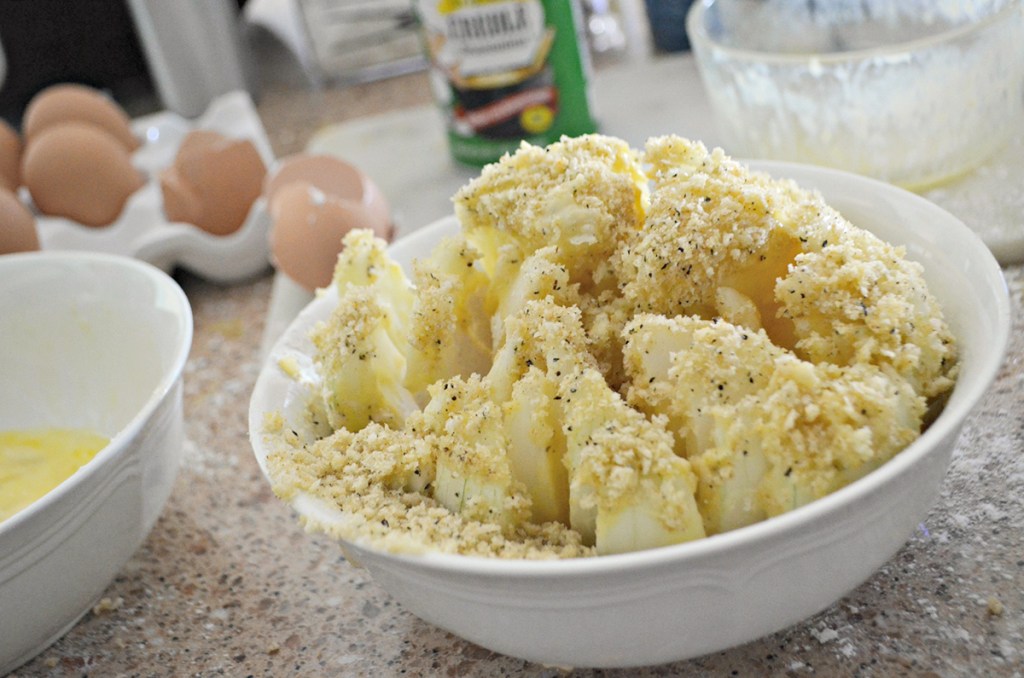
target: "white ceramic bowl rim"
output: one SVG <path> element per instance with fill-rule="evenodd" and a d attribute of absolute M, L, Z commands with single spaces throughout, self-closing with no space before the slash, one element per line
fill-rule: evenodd
<path fill-rule="evenodd" d="M 174 311 L 180 319 L 181 335 L 176 343 L 175 354 L 145 403 L 125 426 L 120 429 L 100 452 L 54 489 L 0 524 L 0 532 L 16 529 L 21 523 L 32 520 L 35 513 L 42 511 L 62 494 L 82 483 L 97 469 L 107 464 L 109 460 L 124 453 L 128 441 L 136 437 L 182 373 L 191 348 L 193 333 L 193 320 L 191 306 L 181 287 L 167 274 L 149 263 L 123 255 L 83 251 L 58 251 L 54 250 L 8 254 L 0 257 L 0 270 L 10 263 L 20 264 L 27 262 L 79 263 L 125 269 L 152 281 L 156 288 L 166 293 L 174 302 Z"/>
<path fill-rule="evenodd" d="M 1009 296 L 999 265 L 979 237 L 962 225 L 958 234 L 989 261 L 985 276 L 1003 292 L 997 296 L 994 315 L 998 320 L 998 330 L 989 340 L 988 349 L 979 357 L 977 368 L 968 376 L 961 375 L 943 411 L 920 437 L 879 468 L 843 488 L 799 508 L 746 527 L 680 544 L 627 553 L 568 559 L 546 560 L 508 559 L 432 552 L 412 555 L 384 552 L 357 541 L 355 545 L 394 560 L 411 562 L 421 569 L 492 578 L 568 578 L 625 571 L 635 573 L 660 567 L 670 562 L 674 565 L 710 557 L 741 545 L 747 547 L 776 540 L 780 535 L 796 533 L 844 505 L 851 505 L 901 474 L 929 453 L 938 441 L 955 432 L 993 381 L 1002 363 L 1009 340 L 1010 314 Z M 775 177 L 787 177 L 787 170 L 813 170 L 818 176 L 857 182 L 881 195 L 901 194 L 901 198 L 926 209 L 942 212 L 941 208 L 913 193 L 881 181 L 843 171 L 789 162 L 740 160 L 753 169 L 767 172 Z M 295 330 L 319 304 L 330 303 L 337 298 L 333 287 L 306 307 L 269 355 L 273 356 Z M 414 248 L 419 240 L 429 240 L 433 229 L 429 226 L 405 237 L 393 244 Z M 253 404 L 268 401 L 263 389 L 266 382 L 261 374 L 253 394 Z M 434 224 L 448 223 L 458 228 L 453 216 Z M 261 445 L 258 435 L 250 435 L 254 447 Z M 318 511 L 314 501 L 303 508 Z"/>
<path fill-rule="evenodd" d="M 901 55 L 921 52 L 940 45 L 958 40 L 962 37 L 987 30 L 991 25 L 1003 22 L 1011 15 L 1023 11 L 1022 0 L 1008 0 L 1002 8 L 977 22 L 969 23 L 923 37 L 878 47 L 831 52 L 800 53 L 772 52 L 726 45 L 713 39 L 707 30 L 704 19 L 707 9 L 721 0 L 696 0 L 687 12 L 686 23 L 687 32 L 692 42 L 706 45 L 725 55 L 737 60 L 755 61 L 779 65 L 804 66 L 813 61 L 819 65 L 866 60 L 874 58 L 891 58 Z"/>

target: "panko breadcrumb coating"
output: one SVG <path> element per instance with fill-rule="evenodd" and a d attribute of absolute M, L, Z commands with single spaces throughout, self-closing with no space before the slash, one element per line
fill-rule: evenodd
<path fill-rule="evenodd" d="M 642 230 L 616 252 L 615 262 L 622 294 L 635 313 L 650 312 L 666 315 L 713 314 L 714 290 L 723 278 L 738 268 L 756 264 L 767 249 L 770 234 L 778 228 L 778 210 L 773 203 L 778 198 L 765 179 L 759 181 L 718 149 L 710 153 L 701 145 L 670 137 L 649 140 L 645 158 L 651 165 L 651 179 L 654 187 L 650 209 Z"/>
<path fill-rule="evenodd" d="M 697 495 L 709 534 L 726 531 L 796 508 L 848 484 L 883 463 L 916 438 L 921 430 L 926 400 L 892 370 L 867 363 L 848 366 L 807 362 L 770 342 L 766 334 L 718 320 L 705 320 L 694 316 L 669 318 L 648 315 L 635 318 L 627 328 L 626 362 L 633 379 L 629 399 L 644 412 L 665 412 L 677 437 L 677 452 L 692 461 L 699 480 Z"/>
<path fill-rule="evenodd" d="M 865 362 L 891 365 L 925 397 L 934 397 L 950 388 L 955 377 L 956 353 L 953 338 L 923 280 L 921 265 L 906 259 L 904 251 L 849 223 L 816 193 L 799 189 L 793 182 L 749 171 L 717 149 L 709 153 L 703 145 L 672 136 L 648 140 L 646 158 L 651 163 L 655 188 L 647 221 L 634 240 L 616 255 L 623 295 L 636 312 L 709 317 L 723 314 L 716 304 L 720 287 L 739 292 L 756 306 L 761 325 L 777 344 L 808 360 L 845 365 Z"/>
<path fill-rule="evenodd" d="M 413 349 L 408 355 L 410 361 L 406 380 L 407 388 L 422 397 L 428 386 L 444 376 L 456 374 L 464 376 L 488 370 L 491 359 L 491 313 L 486 300 L 490 279 L 477 267 L 478 253 L 461 238 L 450 238 L 440 242 L 431 259 L 416 261 L 413 279 L 417 292 L 411 311 L 409 340 Z"/>
<path fill-rule="evenodd" d="M 951 388 L 956 374 L 956 350 L 953 337 L 923 279 L 921 265 L 905 259 L 905 252 L 866 232 L 842 223 L 837 219 L 818 229 L 803 231 L 804 251 L 796 257 L 787 274 L 777 280 L 774 290 L 781 307 L 780 316 L 793 321 L 797 354 L 811 361 L 847 365 L 866 363 L 890 366 L 924 397 L 935 397 Z"/>
<path fill-rule="evenodd" d="M 528 260 L 544 249 L 546 261 L 567 271 L 572 289 L 562 289 L 569 302 L 582 308 L 593 355 L 611 384 L 621 382 L 618 333 L 622 323 L 609 320 L 607 300 L 616 298 L 619 281 L 611 265 L 615 251 L 641 228 L 648 204 L 648 184 L 637 152 L 621 140 L 599 134 L 566 139 L 543 148 L 523 144 L 518 152 L 484 168 L 480 176 L 467 184 L 454 197 L 455 212 L 470 243 L 482 251 L 484 267 L 494 280 L 514 280 L 529 269 Z M 509 314 L 496 313 L 495 342 L 499 342 L 500 320 Z M 509 288 L 500 284 L 498 294 Z"/>
<path fill-rule="evenodd" d="M 608 260 L 625 234 L 641 227 L 647 199 L 646 177 L 640 167 L 638 154 L 621 140 L 601 135 L 585 135 L 577 138 L 565 138 L 547 147 L 537 147 L 524 143 L 516 153 L 484 168 L 479 176 L 457 192 L 454 198 L 455 212 L 470 242 L 483 252 L 485 269 L 492 274 L 503 247 L 513 246 L 523 258 L 542 248 L 552 246 L 558 250 L 560 263 L 571 264 L 572 281 L 581 283 L 587 291 L 601 286 L 607 275 Z"/>
<path fill-rule="evenodd" d="M 418 408 L 411 393 L 403 385 L 408 350 L 407 340 L 395 327 L 387 306 L 369 287 L 350 287 L 340 298 L 340 302 L 328 321 L 319 325 L 312 334 L 311 338 L 319 356 L 323 387 L 323 397 L 329 424 L 335 429 L 345 428 L 356 432 L 372 421 L 400 428 L 406 416 Z"/>
<path fill-rule="evenodd" d="M 640 154 L 618 139 L 592 134 L 539 148 L 527 145 L 485 169 L 453 198 L 463 231 L 416 265 L 411 282 L 369 233 L 349 233 L 335 275 L 339 307 L 315 332 L 308 422 L 326 418 L 334 433 L 320 435 L 286 429 L 282 416 L 268 418 L 265 434 L 276 447 L 266 460 L 277 493 L 288 501 L 314 501 L 319 510 L 305 512 L 307 524 L 346 540 L 396 552 L 440 552 L 518 558 L 574 557 L 617 553 L 678 543 L 748 525 L 823 497 L 880 466 L 919 436 L 928 410 L 950 392 L 958 370 L 955 341 L 916 264 L 899 249 L 852 225 L 816 193 L 748 169 L 717 150 L 674 136 L 652 138 Z"/>
<path fill-rule="evenodd" d="M 276 434 L 284 444 L 266 460 L 275 482 L 274 491 L 285 501 L 294 501 L 299 494 L 310 496 L 337 514 L 326 520 L 304 518 L 305 526 L 344 540 L 355 541 L 398 553 L 423 553 L 428 551 L 509 558 L 547 559 L 593 555 L 593 549 L 582 545 L 579 534 L 557 523 L 524 523 L 508 536 L 500 525 L 471 520 L 449 510 L 424 491 L 414 490 L 420 484 L 427 488 L 436 440 L 373 423 L 356 433 L 342 429 L 309 445 L 301 445 L 292 432 L 277 427 L 279 420 L 268 425 L 267 434 Z"/>
<path fill-rule="evenodd" d="M 674 454 L 671 433 L 665 428 L 665 417 L 646 418 L 642 413 L 627 406 L 618 394 L 610 389 L 598 371 L 589 368 L 560 384 L 566 440 L 565 459 L 570 472 L 569 499 L 571 525 L 589 542 L 594 541 L 600 554 L 625 552 L 677 543 L 703 537 L 706 531 L 694 498 L 697 480 L 687 460 Z"/>

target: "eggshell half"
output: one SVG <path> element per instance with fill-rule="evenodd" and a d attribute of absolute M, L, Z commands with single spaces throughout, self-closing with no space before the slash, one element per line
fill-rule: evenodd
<path fill-rule="evenodd" d="M 358 168 L 337 157 L 324 154 L 306 154 L 300 153 L 282 159 L 268 176 L 264 184 L 263 193 L 269 203 L 273 201 L 274 194 L 282 187 L 292 182 L 301 181 L 315 187 L 324 193 L 335 197 L 362 203 L 378 221 L 387 223 L 391 222 L 390 209 L 383 194 L 374 182 Z"/>
<path fill-rule="evenodd" d="M 20 176 L 20 166 L 22 151 L 22 141 L 16 130 L 4 121 L 0 119 L 0 187 L 6 188 L 12 192 L 16 192 L 21 183 Z"/>
<path fill-rule="evenodd" d="M 18 252 L 40 250 L 40 244 L 34 216 L 13 192 L 0 187 L 0 255 Z"/>
<path fill-rule="evenodd" d="M 99 128 L 86 123 L 68 122 L 45 130 L 27 142 L 22 161 L 22 179 L 39 211 L 47 215 L 64 217 L 88 226 L 105 226 L 116 220 L 129 197 L 144 184 L 144 178 L 132 164 L 130 154 L 118 140 Z"/>
<path fill-rule="evenodd" d="M 330 284 L 339 253 L 342 249 L 342 239 L 349 230 L 359 228 L 374 230 L 379 237 L 391 239 L 391 221 L 384 221 L 361 203 L 328 195 L 309 183 L 294 181 L 277 188 L 269 208 L 272 219 L 270 246 L 273 263 L 278 270 L 283 272 L 300 285 L 311 291 Z"/>
<path fill-rule="evenodd" d="M 182 141 L 172 166 L 160 173 L 160 182 L 164 212 L 168 220 L 190 223 L 214 235 L 229 235 L 242 226 L 255 200 L 259 197 L 266 172 L 266 165 L 251 140 L 230 138 L 209 130 L 194 130 Z"/>
<path fill-rule="evenodd" d="M 131 130 L 130 119 L 122 107 L 99 90 L 81 84 L 63 83 L 50 86 L 37 93 L 30 101 L 25 110 L 22 126 L 26 144 L 50 127 L 72 121 L 78 121 L 99 127 L 118 140 L 129 153 L 141 145 Z"/>

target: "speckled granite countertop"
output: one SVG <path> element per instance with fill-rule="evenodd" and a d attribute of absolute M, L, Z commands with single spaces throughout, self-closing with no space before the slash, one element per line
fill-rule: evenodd
<path fill-rule="evenodd" d="M 62 639 L 13 674 L 19 676 L 353 675 L 544 676 L 561 672 L 491 653 L 431 626 L 402 609 L 361 570 L 348 565 L 335 542 L 303 531 L 290 509 L 273 497 L 253 458 L 247 437 L 247 402 L 259 368 L 258 352 L 271 288 L 271 275 L 227 288 L 184 274 L 177 276 L 195 309 L 195 340 L 185 374 L 186 445 L 181 473 L 169 502 L 147 541 L 105 592 L 103 601 Z M 1024 676 L 1024 265 L 1006 269 L 1014 319 L 1009 353 L 990 393 L 966 424 L 937 504 L 903 549 L 878 573 L 827 611 L 789 629 L 738 648 L 683 663 L 635 671 L 577 671 L 574 676 L 640 676 L 697 675 Z M 326 124 L 429 100 L 430 90 L 422 74 L 340 91 L 312 92 L 286 88 L 264 92 L 258 108 L 279 157 L 302 149 L 310 135 Z"/>

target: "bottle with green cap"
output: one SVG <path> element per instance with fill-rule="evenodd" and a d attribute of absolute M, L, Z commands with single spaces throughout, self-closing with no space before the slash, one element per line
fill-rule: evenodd
<path fill-rule="evenodd" d="M 435 92 L 445 114 L 451 154 L 457 161 L 477 166 L 498 160 L 504 153 L 514 151 L 523 140 L 542 146 L 557 140 L 563 135 L 574 136 L 597 131 L 588 92 L 589 58 L 582 40 L 579 9 L 574 0 L 417 0 Z"/>

